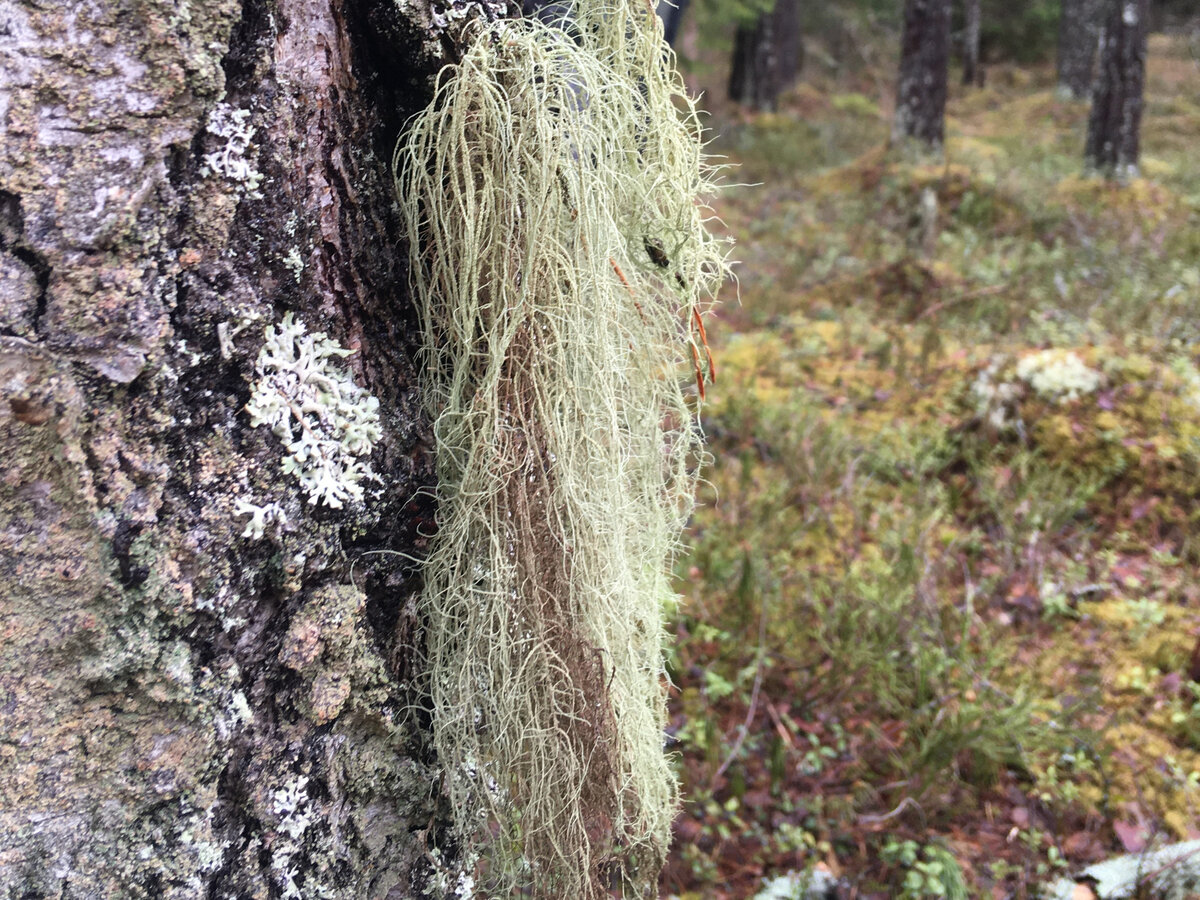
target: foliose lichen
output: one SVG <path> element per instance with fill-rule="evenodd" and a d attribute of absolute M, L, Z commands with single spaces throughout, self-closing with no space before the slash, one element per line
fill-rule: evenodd
<path fill-rule="evenodd" d="M 211 174 L 219 174 L 243 187 L 251 198 L 262 198 L 259 188 L 264 178 L 247 157 L 256 129 L 249 124 L 250 110 L 238 109 L 221 102 L 210 113 L 207 126 L 208 133 L 225 140 L 224 146 L 204 156 L 200 174 L 206 177 Z"/>
<path fill-rule="evenodd" d="M 330 508 L 341 508 L 348 502 L 361 502 L 364 498 L 363 481 L 376 477 L 365 459 L 382 435 L 378 400 L 353 382 L 351 375 L 333 364 L 333 360 L 353 354 L 321 332 L 311 333 L 289 312 L 278 326 L 269 326 L 255 366 L 258 379 L 247 407 L 253 426 L 268 425 L 289 451 L 282 461 L 282 471 L 297 478 L 310 503 L 324 502 Z M 251 514 L 250 537 L 259 532 L 253 510 L 242 508 Z M 261 518 L 265 527 L 267 516 L 265 510 Z"/>

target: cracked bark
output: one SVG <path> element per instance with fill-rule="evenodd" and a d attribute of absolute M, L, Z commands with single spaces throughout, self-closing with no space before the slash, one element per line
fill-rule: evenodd
<path fill-rule="evenodd" d="M 443 896 L 431 851 L 442 837 L 437 777 L 407 685 L 415 631 L 412 601 L 419 586 L 409 563 L 431 525 L 429 433 L 415 390 L 416 323 L 407 292 L 389 171 L 390 153 L 405 118 L 425 103 L 444 48 L 430 33 L 427 7 L 384 0 L 93 0 L 60 4 L 0 0 L 0 536 L 4 574 L 0 595 L 0 895 L 25 898 L 387 898 Z M 280 472 L 281 442 L 244 413 L 263 329 L 287 311 L 359 352 L 347 361 L 357 380 L 380 399 L 386 434 L 371 458 L 382 488 L 358 511 L 315 509 Z M 258 195 L 203 165 L 223 142 L 205 126 L 218 102 L 246 111 L 255 134 L 246 160 L 264 177 Z M 239 499 L 282 505 L 289 525 L 259 540 L 244 537 Z"/>

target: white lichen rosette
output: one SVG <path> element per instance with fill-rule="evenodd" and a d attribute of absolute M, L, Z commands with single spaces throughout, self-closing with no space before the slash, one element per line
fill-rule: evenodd
<path fill-rule="evenodd" d="M 1015 429 L 1019 432 L 1024 428 L 1016 411 L 1019 403 L 1031 393 L 1039 399 L 1058 405 L 1074 402 L 1099 390 L 1105 382 L 1104 374 L 1091 368 L 1072 350 L 1046 349 L 1027 354 L 1016 361 L 1015 367 L 1005 355 L 994 356 L 978 374 L 971 387 L 976 406 L 976 416 L 997 430 Z"/>
<path fill-rule="evenodd" d="M 323 503 L 332 508 L 342 508 L 346 503 L 362 502 L 364 495 L 363 481 L 376 478 L 366 459 L 382 434 L 378 400 L 355 383 L 348 373 L 334 364 L 334 360 L 353 354 L 320 332 L 309 334 L 303 323 L 288 312 L 278 326 L 269 326 L 254 368 L 258 379 L 247 407 L 253 426 L 268 425 L 289 451 L 282 461 L 282 471 L 297 478 L 310 503 Z"/>
<path fill-rule="evenodd" d="M 1085 395 L 1095 392 L 1103 382 L 1103 375 L 1085 364 L 1075 352 L 1056 349 L 1046 349 L 1025 356 L 1018 362 L 1015 372 L 1017 377 L 1028 384 L 1040 398 L 1059 404 L 1076 400 Z"/>

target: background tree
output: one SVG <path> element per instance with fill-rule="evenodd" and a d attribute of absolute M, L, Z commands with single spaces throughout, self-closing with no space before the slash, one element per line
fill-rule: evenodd
<path fill-rule="evenodd" d="M 675 47 L 690 0 L 669 0 L 669 2 L 658 2 L 656 9 L 663 21 L 664 37 L 669 46 Z"/>
<path fill-rule="evenodd" d="M 964 20 L 963 41 L 963 85 L 983 84 L 983 73 L 980 67 L 981 9 L 981 0 L 964 0 L 963 5 Z"/>
<path fill-rule="evenodd" d="M 892 128 L 893 143 L 914 139 L 932 148 L 940 148 L 944 139 L 944 114 L 947 92 L 947 72 L 950 42 L 951 6 L 949 0 L 906 0 L 905 6 L 895 115 Z"/>
<path fill-rule="evenodd" d="M 802 60 L 799 0 L 775 0 L 773 9 L 759 14 L 751 22 L 739 24 L 735 36 L 728 96 L 733 100 L 762 109 L 774 109 L 779 97 L 798 77 Z"/>
<path fill-rule="evenodd" d="M 1100 19 L 1103 12 L 1103 0 L 1062 0 L 1058 35 L 1057 74 L 1058 85 L 1062 91 L 1076 98 L 1087 97 L 1092 88 L 1100 27 Z"/>
<path fill-rule="evenodd" d="M 1103 24 L 1100 36 L 1100 67 L 1093 92 L 1084 157 L 1088 165 L 1110 174 L 1121 175 L 1136 171 L 1139 155 L 1140 126 L 1142 113 L 1149 10 L 1149 0 L 1105 0 Z"/>
<path fill-rule="evenodd" d="M 17 0 L 0 10 L 0 539 L 2 554 L 0 698 L 0 894 L 13 897 L 240 898 L 441 896 L 456 872 L 441 872 L 439 783 L 409 691 L 417 582 L 399 554 L 418 555 L 431 521 L 429 435 L 415 389 L 416 322 L 408 296 L 389 163 L 403 121 L 428 100 L 429 79 L 456 44 L 422 5 L 368 0 L 212 0 L 183 15 L 175 0 L 54 4 Z M 343 375 L 379 400 L 380 422 L 369 463 L 385 485 L 365 505 L 314 503 L 280 467 L 287 449 L 246 411 L 266 330 L 286 314 L 357 352 L 338 363 Z"/>

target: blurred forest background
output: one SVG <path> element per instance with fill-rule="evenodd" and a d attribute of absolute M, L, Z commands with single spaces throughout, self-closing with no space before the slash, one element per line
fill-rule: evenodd
<path fill-rule="evenodd" d="M 1072 882 L 1091 863 L 1200 840 L 1200 21 L 1196 3 L 1094 0 L 693 0 L 666 22 L 684 73 L 711 113 L 711 151 L 735 166 L 715 211 L 738 242 L 740 302 L 731 286 L 708 332 L 718 371 L 703 417 L 713 457 L 678 578 L 683 600 L 674 616 L 672 731 L 686 802 L 661 890 L 669 897 L 1006 897 L 1061 896 L 1200 896 L 1159 876 L 1200 862 L 1200 842 L 1169 864 L 1140 865 L 1138 887 Z"/>

